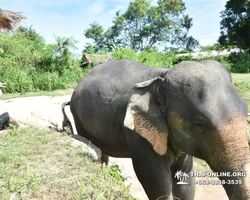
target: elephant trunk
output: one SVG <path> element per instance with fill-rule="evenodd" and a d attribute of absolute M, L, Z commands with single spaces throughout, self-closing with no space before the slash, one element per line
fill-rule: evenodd
<path fill-rule="evenodd" d="M 226 180 L 226 181 L 230 182 L 235 181 L 242 181 L 237 183 L 239 184 L 233 185 L 231 185 L 227 184 L 223 185 L 225 189 L 230 200 L 249 200 L 250 198 L 250 163 L 247 164 L 245 164 L 244 168 L 245 172 L 245 176 L 241 177 L 235 177 L 235 179 L 231 178 L 231 177 Z"/>
<path fill-rule="evenodd" d="M 227 172 L 231 172 L 225 177 L 219 177 L 221 183 L 226 191 L 227 195 L 228 196 L 230 200 L 249 200 L 250 198 L 250 167 L 249 156 L 248 156 L 244 159 L 248 160 L 248 163 L 245 163 L 244 164 L 245 160 L 241 160 L 242 165 L 241 163 L 237 166 L 238 163 L 234 164 L 233 162 L 229 164 L 231 165 L 235 165 L 235 167 L 233 168 L 228 168 L 227 166 L 223 169 L 220 171 Z"/>
<path fill-rule="evenodd" d="M 213 133 L 212 142 L 212 146 L 210 146 L 209 157 L 207 161 L 211 168 L 215 172 L 227 172 L 227 177 L 219 177 L 228 196 L 230 200 L 245 200 L 250 199 L 250 156 L 249 149 L 247 132 L 246 119 L 239 115 L 234 117 L 229 121 L 218 127 Z"/>

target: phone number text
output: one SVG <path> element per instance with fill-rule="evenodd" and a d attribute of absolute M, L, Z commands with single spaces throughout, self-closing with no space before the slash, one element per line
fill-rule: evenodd
<path fill-rule="evenodd" d="M 242 184 L 242 180 L 197 180 L 196 179 L 195 184 L 202 185 L 238 185 Z"/>

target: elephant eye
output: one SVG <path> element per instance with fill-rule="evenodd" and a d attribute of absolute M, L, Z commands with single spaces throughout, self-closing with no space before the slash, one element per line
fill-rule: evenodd
<path fill-rule="evenodd" d="M 202 134 L 206 132 L 206 127 L 204 123 L 202 122 L 195 122 L 192 126 L 192 131 L 194 131 L 194 132 Z"/>

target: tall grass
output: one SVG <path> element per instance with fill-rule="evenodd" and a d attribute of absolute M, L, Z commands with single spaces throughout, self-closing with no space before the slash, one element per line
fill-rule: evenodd
<path fill-rule="evenodd" d="M 69 136 L 53 131 L 46 131 L 31 127 L 26 129 L 12 129 L 10 135 L 4 136 L 0 135 L 0 200 L 19 199 L 34 199 L 38 200 L 47 199 L 59 200 L 64 199 L 79 200 L 77 199 L 96 200 L 106 200 L 115 199 L 122 200 L 126 199 L 130 200 L 135 199 L 129 195 L 129 186 L 124 186 L 124 178 L 120 175 L 120 171 L 118 166 L 107 167 L 92 159 L 92 157 L 84 152 L 78 147 L 74 147 Z"/>
<path fill-rule="evenodd" d="M 5 72 L 1 77 L 0 75 L 0 80 L 1 82 L 5 82 L 7 83 L 7 87 L 2 89 L 5 93 L 13 93 L 17 92 L 19 93 L 28 92 L 47 91 L 51 91 L 61 89 L 65 89 L 74 88 L 87 73 L 90 69 L 89 67 L 82 70 L 79 66 L 79 68 L 75 68 L 72 70 L 67 70 L 60 76 L 58 72 L 46 72 L 40 73 L 36 72 L 28 73 L 26 71 L 22 70 L 9 70 Z"/>
<path fill-rule="evenodd" d="M 80 62 L 75 53 L 75 47 L 76 41 L 73 37 L 65 38 L 55 37 L 55 44 L 46 44 L 44 39 L 35 32 L 32 28 L 28 29 L 22 28 L 13 34 L 9 33 L 2 33 L 0 39 L 0 82 L 7 82 L 7 86 L 4 90 L 5 92 L 10 93 L 19 92 L 19 93 L 44 90 L 46 91 L 50 91 L 58 89 L 63 89 L 76 86 L 77 84 L 84 76 L 89 69 L 83 69 L 78 67 Z"/>

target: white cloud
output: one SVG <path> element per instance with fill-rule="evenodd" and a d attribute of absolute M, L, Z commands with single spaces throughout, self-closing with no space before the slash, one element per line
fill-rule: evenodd
<path fill-rule="evenodd" d="M 118 5 L 113 9 L 108 11 L 107 13 L 112 15 L 115 16 L 115 13 L 120 10 L 123 10 L 128 7 L 124 5 Z"/>
<path fill-rule="evenodd" d="M 97 1 L 92 4 L 89 8 L 88 13 L 89 11 L 89 14 L 95 15 L 102 14 L 105 8 L 105 4 L 104 1 L 100 1 L 102 0 L 98 1 Z"/>

